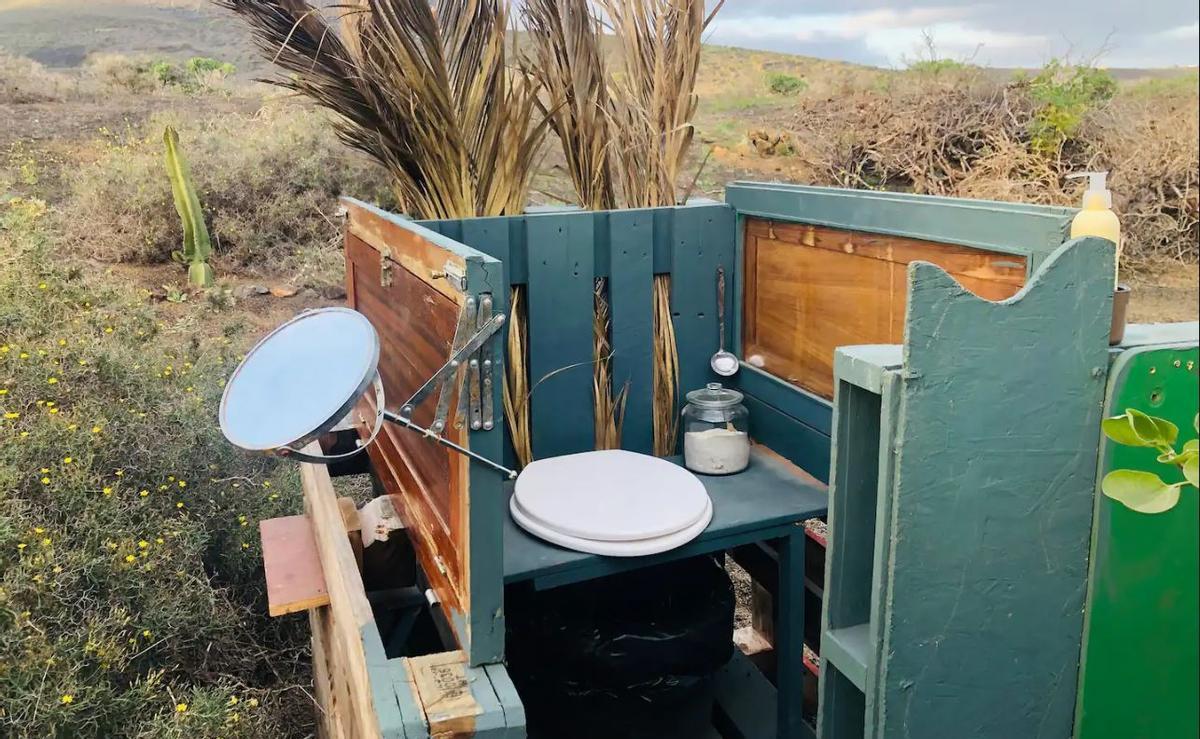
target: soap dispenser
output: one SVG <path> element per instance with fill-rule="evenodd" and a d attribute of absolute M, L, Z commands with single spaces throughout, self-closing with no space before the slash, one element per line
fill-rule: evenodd
<path fill-rule="evenodd" d="M 1070 238 L 1089 236 L 1102 237 L 1113 242 L 1116 249 L 1115 255 L 1113 319 L 1109 341 L 1114 345 L 1120 343 L 1124 336 L 1127 309 L 1130 295 L 1129 287 L 1119 284 L 1119 268 L 1122 244 L 1119 219 L 1112 210 L 1112 196 L 1106 185 L 1107 171 L 1094 172 L 1083 172 L 1067 175 L 1068 179 L 1088 178 L 1088 187 L 1083 196 L 1081 209 L 1072 220 Z"/>

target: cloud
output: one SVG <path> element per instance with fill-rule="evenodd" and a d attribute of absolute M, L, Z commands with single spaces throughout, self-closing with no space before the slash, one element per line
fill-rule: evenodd
<path fill-rule="evenodd" d="M 1195 0 L 1166 0 L 1137 4 L 1128 1 L 1098 3 L 1081 0 L 1009 0 L 1005 2 L 980 3 L 967 0 L 806 0 L 802 6 L 788 0 L 727 0 L 711 30 L 710 42 L 814 55 L 863 63 L 899 65 L 918 54 L 924 32 L 932 35 L 940 55 L 995 66 L 1035 66 L 1054 56 L 1070 55 L 1076 58 L 1090 58 L 1100 54 L 1099 62 L 1115 66 L 1166 66 L 1196 63 L 1198 28 Z"/>

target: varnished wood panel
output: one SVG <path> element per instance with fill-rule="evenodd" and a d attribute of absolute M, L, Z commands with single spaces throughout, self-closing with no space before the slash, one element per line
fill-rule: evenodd
<path fill-rule="evenodd" d="M 395 409 L 449 358 L 459 313 L 459 303 L 444 291 L 446 280 L 410 271 L 413 259 L 394 260 L 416 241 L 410 232 L 388 243 L 390 285 L 381 284 L 383 257 L 377 246 L 359 238 L 356 219 L 346 237 L 348 292 L 352 307 L 364 314 L 375 327 L 380 339 L 380 372 L 389 406 Z M 468 487 L 464 458 L 401 426 L 387 423 L 368 451 L 380 479 L 409 532 L 422 567 L 452 621 L 469 610 L 469 537 L 466 523 Z M 451 403 L 446 436 L 458 444 L 467 445 L 467 430 L 458 422 L 457 403 Z M 436 393 L 415 410 L 414 421 L 426 428 L 433 422 L 437 400 Z M 414 249 L 424 262 L 429 262 L 436 247 L 426 244 Z M 360 414 L 373 418 L 374 408 L 364 407 Z"/>
<path fill-rule="evenodd" d="M 944 268 L 969 291 L 993 301 L 1013 296 L 1024 284 L 1028 268 L 1024 257 L 955 245 L 791 223 L 779 223 L 751 218 L 746 219 L 743 334 L 743 357 L 768 372 L 823 397 L 833 397 L 833 356 L 836 346 L 902 342 L 906 302 L 906 274 L 910 261 L 928 261 Z"/>

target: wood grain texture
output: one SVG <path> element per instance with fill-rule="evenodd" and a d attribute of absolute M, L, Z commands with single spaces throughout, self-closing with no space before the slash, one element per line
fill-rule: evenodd
<path fill-rule="evenodd" d="M 417 556 L 441 602 L 453 613 L 463 614 L 470 606 L 464 575 L 465 541 L 460 548 L 457 536 L 465 533 L 464 518 L 468 483 L 461 463 L 462 457 L 398 425 L 386 424 L 368 451 L 380 480 L 413 540 Z M 390 286 L 380 285 L 380 253 L 349 232 L 346 241 L 346 259 L 355 278 L 353 307 L 373 322 L 380 339 L 380 371 L 387 399 L 397 404 L 417 390 L 449 358 L 459 313 L 458 305 L 416 275 L 403 267 L 393 267 Z M 446 436 L 460 445 L 467 442 L 458 414 L 458 403 L 451 403 Z M 436 400 L 432 398 L 415 410 L 414 421 L 428 428 L 434 417 Z M 375 408 L 362 408 L 363 417 L 373 417 Z"/>
<path fill-rule="evenodd" d="M 745 220 L 742 335 L 744 357 L 752 364 L 826 399 L 833 397 L 833 349 L 846 345 L 900 343 L 903 339 L 908 264 L 924 260 L 942 267 L 967 289 L 988 300 L 1002 300 L 1015 294 L 1025 282 L 1027 269 L 1026 257 L 927 241 L 749 218 Z"/>
<path fill-rule="evenodd" d="M 416 692 L 427 719 L 431 737 L 468 737 L 474 735 L 477 720 L 485 711 L 473 693 L 465 657 L 461 650 L 409 658 L 407 663 L 415 684 Z M 484 681 L 490 691 L 490 683 L 485 676 Z"/>
<path fill-rule="evenodd" d="M 329 603 L 329 595 L 309 520 L 306 516 L 298 515 L 259 521 L 268 601 L 268 611 L 273 617 L 320 607 Z"/>
<path fill-rule="evenodd" d="M 329 593 L 329 607 L 310 610 L 315 668 L 314 672 L 319 678 L 318 693 L 328 696 L 322 706 L 325 716 L 322 723 L 334 737 L 381 738 L 380 722 L 389 718 L 395 707 L 375 702 L 373 683 L 383 681 L 390 685 L 384 650 L 346 532 L 328 470 L 323 465 L 301 464 L 301 478 L 306 510 Z M 304 450 L 311 454 L 321 454 L 319 446 L 315 442 Z"/>

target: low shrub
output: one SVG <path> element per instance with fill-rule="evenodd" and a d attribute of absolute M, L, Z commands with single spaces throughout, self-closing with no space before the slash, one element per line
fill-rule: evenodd
<path fill-rule="evenodd" d="M 40 64 L 25 57 L 12 55 L 0 50 L 0 104 L 22 104 L 59 101 L 78 91 L 78 82 L 70 76 L 48 70 Z"/>
<path fill-rule="evenodd" d="M 226 114 L 186 123 L 170 115 L 154 115 L 143 125 L 107 141 L 102 156 L 78 172 L 63 226 L 70 242 L 95 257 L 107 261 L 164 262 L 180 246 L 182 235 L 163 162 L 162 130 L 169 124 L 177 127 L 213 239 L 212 263 L 217 271 L 237 269 L 272 271 L 298 268 L 294 256 L 328 251 L 336 255 L 340 228 L 335 216 L 338 196 L 346 194 L 386 201 L 388 189 L 383 170 L 340 144 L 324 113 L 303 105 L 273 101 L 253 115 Z"/>
<path fill-rule="evenodd" d="M 1037 107 L 1029 126 L 1031 144 L 1034 151 L 1045 154 L 1057 152 L 1067 140 L 1074 136 L 1090 112 L 1112 99 L 1118 90 L 1116 80 L 1105 70 L 1085 65 L 1073 65 L 1054 59 L 1027 82 L 1029 94 Z"/>
<path fill-rule="evenodd" d="M 274 620 L 267 618 L 256 521 L 300 509 L 296 469 L 233 452 L 213 423 L 224 380 L 249 342 L 240 323 L 150 302 L 146 294 L 50 248 L 45 203 L 14 199 L 0 205 L 0 735 L 15 737 L 70 736 L 123 737 L 297 737 L 311 734 L 306 623 L 301 619 Z"/>
<path fill-rule="evenodd" d="M 801 77 L 785 73 L 774 72 L 768 74 L 766 80 L 768 89 L 773 93 L 779 95 L 796 95 L 804 91 L 808 86 L 807 82 Z"/>

